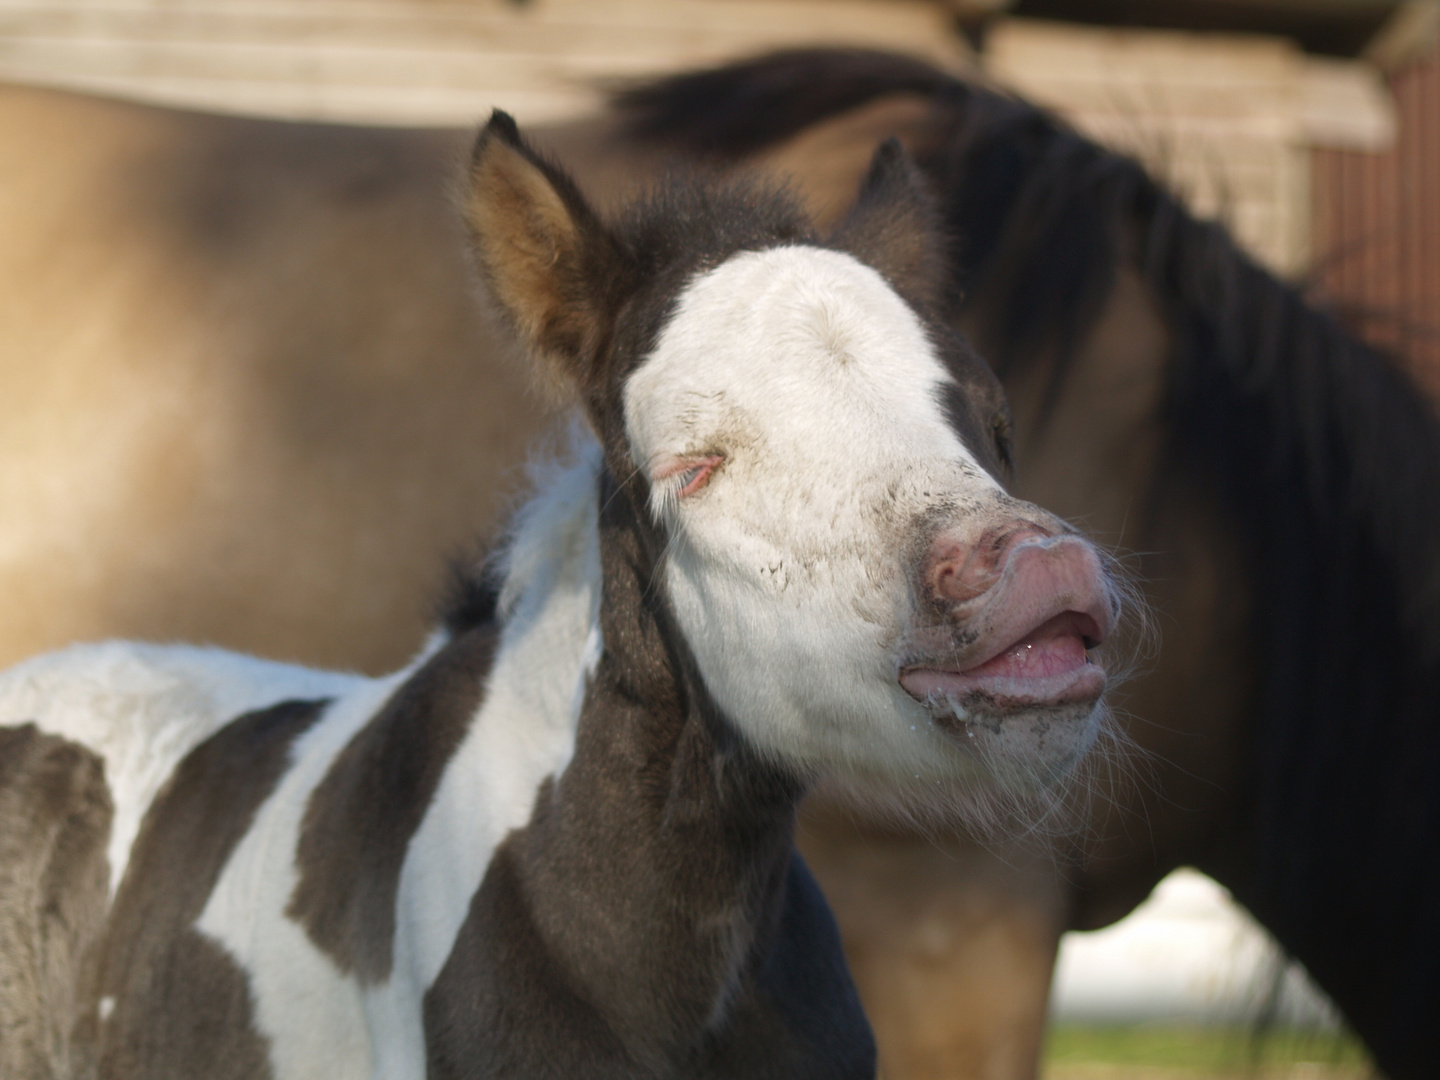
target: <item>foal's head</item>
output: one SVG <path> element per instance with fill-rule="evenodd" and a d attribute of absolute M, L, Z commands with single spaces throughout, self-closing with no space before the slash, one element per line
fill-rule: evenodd
<path fill-rule="evenodd" d="M 1094 548 L 1056 517 L 1004 493 L 1006 409 L 997 380 L 956 335 L 931 316 L 941 254 L 927 197 L 898 147 L 881 148 L 855 208 L 832 237 L 819 239 L 783 192 L 674 185 L 615 224 L 601 222 L 570 181 L 526 147 L 509 118 L 497 113 L 476 144 L 467 209 L 482 273 L 551 381 L 576 398 L 602 446 L 613 497 L 629 499 L 654 564 L 654 581 L 713 701 L 756 748 L 791 767 L 886 783 L 996 780 L 1006 789 L 1046 783 L 1063 774 L 1096 737 L 1105 673 L 1086 653 L 1112 630 L 1119 605 Z"/>

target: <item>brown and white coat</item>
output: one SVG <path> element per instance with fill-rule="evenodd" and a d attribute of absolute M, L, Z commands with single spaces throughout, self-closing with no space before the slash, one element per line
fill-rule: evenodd
<path fill-rule="evenodd" d="M 0 937 L 34 945 L 0 954 L 0 1069 L 8 1077 L 788 1077 L 871 1076 L 875 1055 L 824 902 L 792 848 L 794 808 L 810 780 L 823 773 L 912 798 L 1042 785 L 1062 774 L 1096 736 L 1104 674 L 1085 653 L 1113 625 L 1118 606 L 1095 549 L 1041 509 L 1007 497 L 1000 485 L 1004 404 L 988 371 L 926 313 L 937 260 L 927 200 L 897 149 L 882 148 L 854 213 L 823 243 L 781 193 L 678 184 L 609 225 L 497 115 L 477 144 L 467 211 L 481 273 L 550 381 L 573 397 L 584 419 L 568 461 L 541 479 L 491 577 L 410 666 L 384 679 L 318 672 L 201 648 L 120 643 L 81 646 L 24 663 L 0 677 Z"/>

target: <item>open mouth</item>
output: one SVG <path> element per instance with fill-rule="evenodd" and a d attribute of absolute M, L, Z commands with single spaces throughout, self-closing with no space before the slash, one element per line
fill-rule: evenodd
<path fill-rule="evenodd" d="M 1029 707 L 1057 706 L 1097 700 L 1106 685 L 1105 670 L 1090 661 L 1086 650 L 1099 642 L 1101 632 L 1093 616 L 1081 612 L 1066 611 L 1056 615 L 987 658 L 963 669 L 920 665 L 904 668 L 900 675 L 901 687 L 924 704 L 943 698 L 954 704 L 981 697 L 991 709 L 1004 711 Z"/>

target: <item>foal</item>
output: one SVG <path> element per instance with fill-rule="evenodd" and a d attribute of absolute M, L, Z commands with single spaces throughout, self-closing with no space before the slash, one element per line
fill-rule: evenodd
<path fill-rule="evenodd" d="M 8 1076 L 198 1077 L 870 1077 L 875 1056 L 826 907 L 792 845 L 794 810 L 810 778 L 826 772 L 890 790 L 1009 788 L 1057 779 L 1096 737 L 1105 674 L 1086 654 L 1113 627 L 1118 603 L 1095 550 L 1058 520 L 1000 489 L 1006 407 L 988 370 L 929 314 L 938 253 L 927 200 L 897 148 L 881 148 L 854 212 L 822 243 L 784 196 L 751 188 L 673 187 L 613 225 L 600 222 L 567 178 L 527 149 L 509 118 L 496 113 L 475 147 L 466 212 L 481 275 L 529 348 L 539 374 L 577 403 L 588 433 L 519 516 L 506 556 L 410 667 L 382 680 L 318 672 L 203 649 L 111 643 L 41 657 L 0 676 L 1 940 L 29 944 L 0 954 L 0 1070 Z"/>

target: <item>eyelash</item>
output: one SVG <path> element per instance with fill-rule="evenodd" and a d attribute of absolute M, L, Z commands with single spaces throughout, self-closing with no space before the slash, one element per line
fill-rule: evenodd
<path fill-rule="evenodd" d="M 722 455 L 712 455 L 703 458 L 683 460 L 657 473 L 654 477 L 655 481 L 669 479 L 679 483 L 675 492 L 676 498 L 684 498 L 695 493 L 706 485 L 714 471 L 724 460 Z"/>

